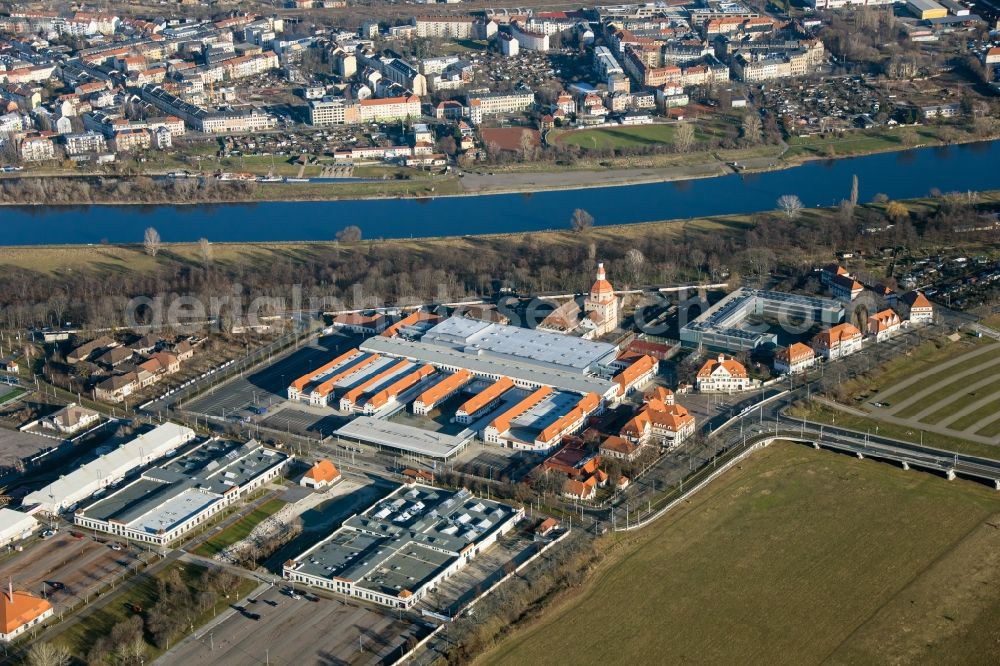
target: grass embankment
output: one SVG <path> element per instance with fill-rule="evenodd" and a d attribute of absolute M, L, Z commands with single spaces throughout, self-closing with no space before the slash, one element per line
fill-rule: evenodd
<path fill-rule="evenodd" d="M 205 567 L 177 562 L 170 565 L 153 576 L 144 576 L 129 583 L 128 589 L 95 612 L 85 615 L 55 638 L 54 642 L 65 646 L 82 663 L 86 663 L 86 656 L 93 643 L 100 637 L 109 635 L 113 627 L 137 612 L 143 613 L 153 607 L 159 598 L 161 581 L 166 581 L 172 570 L 177 570 L 194 597 L 200 591 L 198 586 Z M 236 601 L 250 593 L 260 582 L 246 578 L 239 578 L 239 582 L 228 596 L 220 596 L 212 606 L 199 613 L 193 612 L 188 626 L 197 628 Z M 149 636 L 145 634 L 146 648 L 144 663 L 150 663 L 165 651 L 152 643 Z"/>
<path fill-rule="evenodd" d="M 904 441 L 954 452 L 987 457 L 996 459 L 1000 457 L 1000 447 L 968 441 L 958 436 L 943 435 L 917 426 L 902 425 L 878 420 L 875 416 L 861 417 L 814 401 L 801 405 L 792 407 L 787 410 L 787 415 L 793 418 L 805 418 L 810 421 L 837 426 L 862 432 L 866 432 Z"/>
<path fill-rule="evenodd" d="M 277 499 L 272 499 L 263 503 L 248 514 L 197 546 L 192 553 L 206 557 L 212 557 L 226 548 L 246 538 L 252 532 L 255 527 L 286 505 L 285 501 Z"/>
<path fill-rule="evenodd" d="M 531 626 L 516 634 L 479 660 L 485 664 L 644 663 L 935 663 L 995 663 L 1000 657 L 1000 597 L 990 592 L 1000 586 L 1000 532 L 997 528 L 1000 494 L 970 482 L 948 482 L 935 476 L 779 442 L 753 456 L 693 497 L 690 502 L 638 534 L 619 535 L 588 585 L 565 596 Z"/>

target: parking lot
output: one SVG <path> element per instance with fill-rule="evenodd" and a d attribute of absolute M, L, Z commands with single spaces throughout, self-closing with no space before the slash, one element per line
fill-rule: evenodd
<path fill-rule="evenodd" d="M 255 405 L 266 408 L 280 403 L 286 399 L 288 385 L 300 376 L 330 360 L 335 354 L 348 348 L 351 340 L 344 336 L 334 335 L 323 337 L 264 368 L 259 369 L 251 374 L 239 377 L 214 389 L 185 405 L 185 409 L 205 415 L 223 418 L 241 418 L 250 416 L 249 408 Z"/>
<path fill-rule="evenodd" d="M 16 589 L 24 589 L 46 597 L 53 603 L 57 613 L 62 609 L 91 598 L 100 589 L 109 584 L 139 562 L 139 556 L 146 553 L 133 547 L 117 551 L 111 548 L 113 541 L 101 536 L 102 541 L 96 541 L 89 532 L 80 538 L 73 537 L 68 530 L 62 529 L 53 538 L 37 541 L 0 564 L 0 578 L 11 581 Z"/>
<path fill-rule="evenodd" d="M 333 413 L 330 408 L 318 408 L 296 403 L 285 403 L 276 407 L 259 421 L 262 426 L 277 430 L 310 436 L 327 436 L 348 422 L 348 417 Z"/>
<path fill-rule="evenodd" d="M 391 663 L 430 630 L 426 625 L 413 623 L 386 611 L 344 604 L 340 601 L 317 597 L 295 599 L 276 585 L 266 590 L 253 601 L 245 600 L 236 605 L 242 609 L 229 611 L 163 656 L 163 662 L 199 666 L 243 666 L 251 664 L 290 665 L 337 664 L 372 664 Z"/>

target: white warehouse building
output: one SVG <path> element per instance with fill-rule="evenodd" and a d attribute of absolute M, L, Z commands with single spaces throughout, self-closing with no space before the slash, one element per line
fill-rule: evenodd
<path fill-rule="evenodd" d="M 7 508 L 0 508 L 0 547 L 8 545 L 16 541 L 22 540 L 29 537 L 34 530 L 38 527 L 39 523 L 34 517 L 25 513 Z"/>
<path fill-rule="evenodd" d="M 93 461 L 86 464 L 46 486 L 27 495 L 23 502 L 24 506 L 37 505 L 41 511 L 52 514 L 58 513 L 91 496 L 96 492 L 123 479 L 129 473 L 162 457 L 195 438 L 195 432 L 187 427 L 167 422 L 141 435 Z"/>

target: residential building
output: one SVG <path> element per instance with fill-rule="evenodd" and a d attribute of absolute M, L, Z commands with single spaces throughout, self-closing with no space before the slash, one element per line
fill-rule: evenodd
<path fill-rule="evenodd" d="M 177 117 L 193 129 L 201 132 L 215 134 L 250 133 L 273 129 L 278 125 L 276 117 L 252 107 L 245 107 L 214 111 L 189 103 L 158 86 L 150 84 L 139 88 L 140 97 L 166 113 Z"/>
<path fill-rule="evenodd" d="M 818 355 L 828 360 L 844 357 L 861 349 L 863 335 L 856 327 L 849 323 L 842 323 L 818 334 L 812 340 L 811 346 Z"/>
<path fill-rule="evenodd" d="M 902 307 L 908 311 L 908 322 L 915 324 L 922 324 L 933 323 L 934 319 L 934 305 L 919 291 L 912 291 L 905 294 L 901 299 Z"/>
<path fill-rule="evenodd" d="M 117 403 L 122 402 L 140 388 L 138 375 L 135 371 L 125 373 L 121 375 L 114 375 L 96 385 L 94 391 L 95 400 Z"/>
<path fill-rule="evenodd" d="M 535 102 L 535 93 L 530 90 L 523 90 L 510 93 L 490 93 L 473 96 L 468 100 L 470 108 L 475 104 L 478 121 L 470 109 L 470 117 L 474 124 L 479 124 L 482 118 L 488 116 L 518 113 L 530 109 Z"/>
<path fill-rule="evenodd" d="M 520 45 L 516 37 L 508 33 L 498 33 L 498 40 L 500 45 L 501 53 L 506 56 L 512 57 L 519 55 Z"/>
<path fill-rule="evenodd" d="M 473 39 L 475 35 L 474 18 L 467 16 L 447 16 L 429 17 L 417 17 L 413 19 L 417 37 L 428 38 Z"/>
<path fill-rule="evenodd" d="M 314 100 L 309 103 L 309 121 L 312 126 L 353 124 L 358 122 L 358 105 L 343 98 L 328 97 L 320 100 Z"/>
<path fill-rule="evenodd" d="M 151 149 L 152 144 L 152 137 L 149 131 L 145 128 L 133 129 L 129 128 L 118 131 L 114 134 L 112 141 L 116 152 L 132 152 Z"/>
<path fill-rule="evenodd" d="M 902 321 L 898 314 L 892 309 L 885 309 L 870 316 L 867 322 L 868 330 L 868 334 L 876 339 L 877 342 L 881 342 L 893 336 L 902 326 Z"/>
<path fill-rule="evenodd" d="M 397 58 L 392 58 L 387 62 L 381 59 L 375 59 L 380 65 L 380 70 L 387 79 L 407 89 L 412 95 L 423 96 L 428 94 L 427 78 L 411 65 Z"/>
<path fill-rule="evenodd" d="M 516 39 L 520 47 L 526 50 L 531 51 L 547 52 L 550 47 L 550 35 L 543 33 L 530 31 L 517 23 L 512 23 L 510 27 L 510 33 L 513 38 Z"/>
<path fill-rule="evenodd" d="M 836 275 L 830 281 L 830 288 L 832 296 L 836 299 L 849 304 L 863 292 L 864 288 L 862 284 L 856 280 L 846 275 Z"/>
<path fill-rule="evenodd" d="M 598 485 L 598 480 L 596 475 L 592 475 L 582 481 L 575 479 L 567 479 L 564 483 L 562 493 L 564 496 L 585 501 L 592 501 L 596 496 L 596 492 Z"/>
<path fill-rule="evenodd" d="M 101 418 L 99 412 L 71 403 L 54 413 L 41 419 L 39 423 L 43 429 L 51 429 L 61 434 L 68 435 L 82 431 L 99 422 Z"/>
<path fill-rule="evenodd" d="M 696 378 L 696 389 L 701 392 L 724 392 L 729 393 L 746 390 L 751 387 L 751 381 L 745 367 L 735 359 L 727 358 L 723 353 L 707 361 L 698 372 Z"/>
<path fill-rule="evenodd" d="M 69 364 L 73 364 L 90 359 L 91 355 L 98 351 L 114 347 L 120 344 L 108 336 L 102 336 L 80 345 L 68 353 L 66 358 Z"/>
<path fill-rule="evenodd" d="M 820 282 L 823 287 L 830 287 L 834 278 L 837 276 L 850 277 L 849 272 L 844 268 L 838 264 L 830 264 L 820 269 Z"/>
<path fill-rule="evenodd" d="M 81 133 L 64 135 L 63 140 L 65 144 L 65 151 L 68 156 L 72 156 L 91 153 L 103 152 L 107 150 L 107 145 L 106 140 L 103 134 L 93 131 L 88 131 Z"/>
<path fill-rule="evenodd" d="M 118 366 L 127 361 L 131 360 L 134 354 L 132 350 L 121 346 L 116 346 L 107 350 L 96 359 L 96 363 L 104 366 L 108 368 L 113 368 Z"/>
<path fill-rule="evenodd" d="M 814 350 L 808 346 L 799 342 L 795 342 L 788 346 L 780 349 L 775 353 L 774 362 L 774 370 L 782 374 L 793 374 L 807 370 L 810 367 L 814 366 L 817 360 Z"/>
<path fill-rule="evenodd" d="M 403 96 L 377 99 L 373 98 L 366 99 L 359 102 L 358 117 L 359 122 L 381 122 L 401 120 L 412 118 L 419 118 L 421 114 L 421 107 L 420 98 L 415 95 Z"/>
<path fill-rule="evenodd" d="M 606 458 L 612 458 L 628 462 L 635 460 L 641 452 L 641 446 L 622 437 L 616 436 L 609 436 L 599 447 L 600 454 Z"/>
<path fill-rule="evenodd" d="M 300 481 L 300 485 L 316 490 L 321 490 L 333 485 L 342 479 L 341 473 L 331 461 L 327 459 L 323 459 L 318 461 L 305 473 Z"/>
<path fill-rule="evenodd" d="M 20 150 L 21 158 L 27 162 L 32 162 L 52 160 L 56 158 L 55 146 L 51 138 L 42 136 L 31 136 L 23 139 L 21 143 Z"/>
<path fill-rule="evenodd" d="M 221 64 L 225 71 L 228 79 L 235 80 L 264 73 L 279 68 L 279 62 L 277 54 L 272 51 L 267 51 L 258 55 L 249 55 L 223 60 Z"/>

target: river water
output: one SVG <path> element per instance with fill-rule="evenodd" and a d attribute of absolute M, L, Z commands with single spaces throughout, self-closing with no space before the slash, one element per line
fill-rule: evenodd
<path fill-rule="evenodd" d="M 598 225 L 774 210 L 776 199 L 785 193 L 798 195 L 806 207 L 834 205 L 849 195 L 852 175 L 858 175 L 862 203 L 880 192 L 896 199 L 923 196 L 935 188 L 945 191 L 1000 189 L 1000 140 L 808 163 L 802 166 L 779 171 L 663 183 L 533 193 L 413 199 L 201 205 L 39 206 L 0 207 L 0 246 L 67 243 L 141 242 L 145 227 L 155 226 L 164 241 L 193 241 L 203 237 L 216 242 L 300 240 L 331 240 L 339 229 L 352 224 L 360 227 L 365 238 L 396 238 L 528 231 L 567 228 L 574 208 L 589 210 Z"/>

